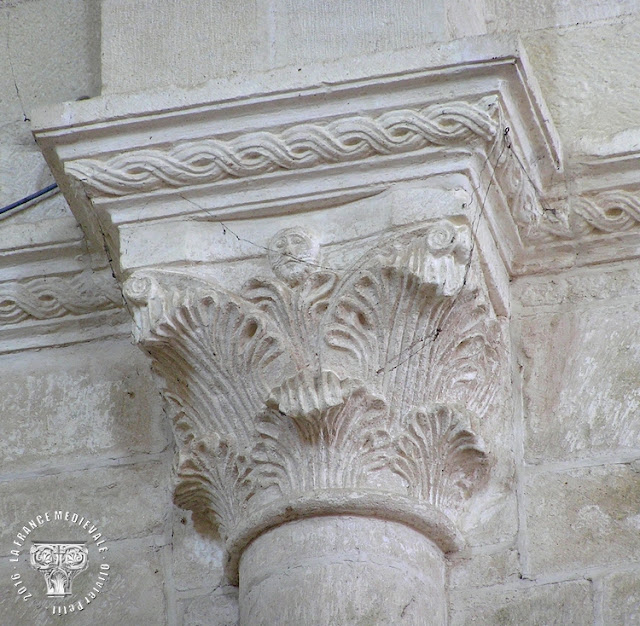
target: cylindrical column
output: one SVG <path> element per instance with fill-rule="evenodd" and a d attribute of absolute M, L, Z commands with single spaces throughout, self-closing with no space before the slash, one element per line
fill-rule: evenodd
<path fill-rule="evenodd" d="M 390 625 L 441 626 L 446 623 L 445 570 L 444 557 L 440 549 L 424 535 L 404 524 L 375 518 L 344 515 L 334 515 L 302 519 L 286 523 L 266 531 L 247 546 L 240 559 L 240 626 L 271 626 Z"/>

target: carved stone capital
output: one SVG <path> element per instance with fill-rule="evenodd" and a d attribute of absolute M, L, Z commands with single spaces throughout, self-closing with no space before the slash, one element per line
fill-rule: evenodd
<path fill-rule="evenodd" d="M 135 313 L 137 339 L 153 357 L 155 369 L 165 382 L 165 396 L 172 407 L 178 446 L 176 502 L 217 522 L 228 547 L 229 575 L 236 578 L 238 552 L 255 536 L 275 524 L 301 517 L 333 513 L 379 516 L 415 526 L 448 552 L 461 543 L 454 523 L 460 505 L 485 482 L 490 463 L 482 442 L 474 433 L 471 422 L 481 419 L 497 386 L 499 332 L 490 310 L 470 278 L 471 232 L 467 225 L 441 220 L 415 229 L 386 236 L 342 271 L 322 266 L 319 246 L 310 235 L 296 228 L 277 233 L 268 256 L 276 277 L 250 279 L 237 293 L 178 270 L 140 270 L 125 283 L 125 294 Z"/>
<path fill-rule="evenodd" d="M 88 240 L 88 251 L 122 283 L 137 342 L 150 354 L 172 416 L 177 445 L 175 502 L 218 525 L 225 547 L 228 578 L 239 582 L 240 624 L 306 623 L 307 612 L 319 623 L 353 623 L 345 616 L 358 592 L 365 607 L 375 595 L 394 610 L 378 613 L 380 623 L 393 623 L 416 598 L 417 623 L 446 623 L 446 553 L 461 548 L 467 531 L 472 542 L 490 543 L 514 522 L 514 455 L 520 434 L 507 426 L 519 393 L 510 394 L 507 368 L 515 363 L 506 351 L 513 281 L 519 275 L 633 258 L 640 254 L 639 150 L 616 141 L 591 154 L 566 156 L 519 41 L 503 34 L 466 40 L 349 65 L 324 63 L 309 73 L 287 67 L 249 80 L 218 80 L 197 89 L 106 96 L 50 109 L 34 118 L 34 134 Z M 51 316 L 80 317 L 66 301 L 65 282 L 47 290 L 30 276 L 4 299 L 6 317 L 22 317 L 27 295 L 60 300 Z M 95 304 L 82 300 L 80 313 L 93 306 L 108 315 L 111 304 L 101 296 Z M 354 565 L 353 554 L 365 545 L 363 561 Z"/>

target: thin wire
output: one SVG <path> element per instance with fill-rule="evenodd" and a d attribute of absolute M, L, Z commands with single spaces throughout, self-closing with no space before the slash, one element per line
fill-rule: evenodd
<path fill-rule="evenodd" d="M 11 210 L 21 206 L 35 199 L 36 199 L 49 192 L 52 191 L 58 187 L 57 183 L 54 183 L 42 189 L 13 203 L 1 208 L 0 211 L 0 215 L 5 213 Z"/>

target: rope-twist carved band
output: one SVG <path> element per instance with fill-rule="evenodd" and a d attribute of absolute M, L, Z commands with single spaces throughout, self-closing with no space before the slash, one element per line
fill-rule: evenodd
<path fill-rule="evenodd" d="M 165 185 L 174 187 L 213 182 L 223 179 L 253 176 L 275 171 L 307 168 L 318 165 L 364 159 L 373 156 L 415 151 L 428 147 L 478 139 L 489 141 L 495 138 L 498 128 L 496 99 L 488 97 L 475 104 L 455 102 L 440 106 L 431 106 L 419 111 L 405 109 L 385 113 L 377 117 L 355 116 L 341 119 L 325 124 L 300 124 L 279 132 L 254 132 L 229 140 L 208 139 L 185 143 L 168 150 L 158 148 L 138 150 L 104 160 L 82 159 L 66 164 L 67 172 L 103 195 L 122 195 L 153 190 Z"/>

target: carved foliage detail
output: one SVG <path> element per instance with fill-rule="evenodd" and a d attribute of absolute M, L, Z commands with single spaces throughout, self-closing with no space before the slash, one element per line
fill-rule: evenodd
<path fill-rule="evenodd" d="M 285 259 L 271 258 L 277 279 L 252 278 L 237 295 L 178 271 L 140 271 L 126 283 L 126 298 L 135 305 L 137 336 L 154 360 L 154 367 L 165 382 L 165 397 L 172 410 L 179 447 L 177 502 L 199 513 L 214 512 L 223 534 L 231 532 L 242 513 L 279 498 L 332 489 L 383 489 L 424 500 L 449 513 L 482 481 L 487 464 L 482 445 L 469 429 L 465 412 L 453 406 L 463 406 L 481 418 L 497 386 L 499 331 L 477 289 L 468 286 L 471 243 L 468 227 L 444 221 L 390 237 L 341 273 L 322 268 L 320 250 L 311 237 L 293 228 L 278 234 L 271 246 Z"/>
<path fill-rule="evenodd" d="M 212 430 L 223 435 L 233 435 L 241 446 L 246 446 L 251 439 L 253 430 L 250 420 L 262 410 L 270 388 L 269 378 L 272 370 L 282 366 L 284 340 L 264 316 L 230 294 L 214 288 L 208 283 L 177 273 L 148 271 L 125 283 L 125 294 L 130 301 L 137 305 L 135 319 L 137 336 L 154 359 L 154 367 L 166 384 L 165 396 L 171 400 L 176 409 L 175 425 L 178 438 L 186 443 L 209 435 Z"/>
<path fill-rule="evenodd" d="M 322 412 L 314 411 L 292 417 L 275 410 L 267 411 L 258 421 L 257 430 L 261 436 L 252 451 L 253 471 L 252 477 L 259 482 L 261 488 L 273 487 L 282 495 L 301 494 L 320 489 L 341 489 L 361 486 L 368 471 L 377 466 L 380 453 L 388 439 L 389 410 L 383 399 L 372 395 L 362 386 L 357 386 L 356 381 L 347 381 L 344 386 L 353 388 L 341 403 L 326 407 Z"/>
<path fill-rule="evenodd" d="M 417 498 L 428 501 L 441 510 L 450 512 L 476 489 L 483 484 L 488 472 L 488 459 L 482 443 L 470 429 L 468 419 L 461 410 L 443 405 L 437 405 L 430 410 L 416 409 L 409 414 L 405 425 L 393 445 L 396 454 L 391 455 L 391 470 L 406 479 L 410 494 Z"/>
<path fill-rule="evenodd" d="M 236 440 L 232 437 L 222 438 L 215 433 L 201 439 L 195 439 L 179 453 L 175 470 L 178 481 L 174 497 L 176 504 L 205 518 L 212 514 L 223 532 L 233 527 L 241 513 L 244 500 L 251 495 L 250 481 L 248 479 L 249 469 L 244 455 L 239 452 Z"/>

